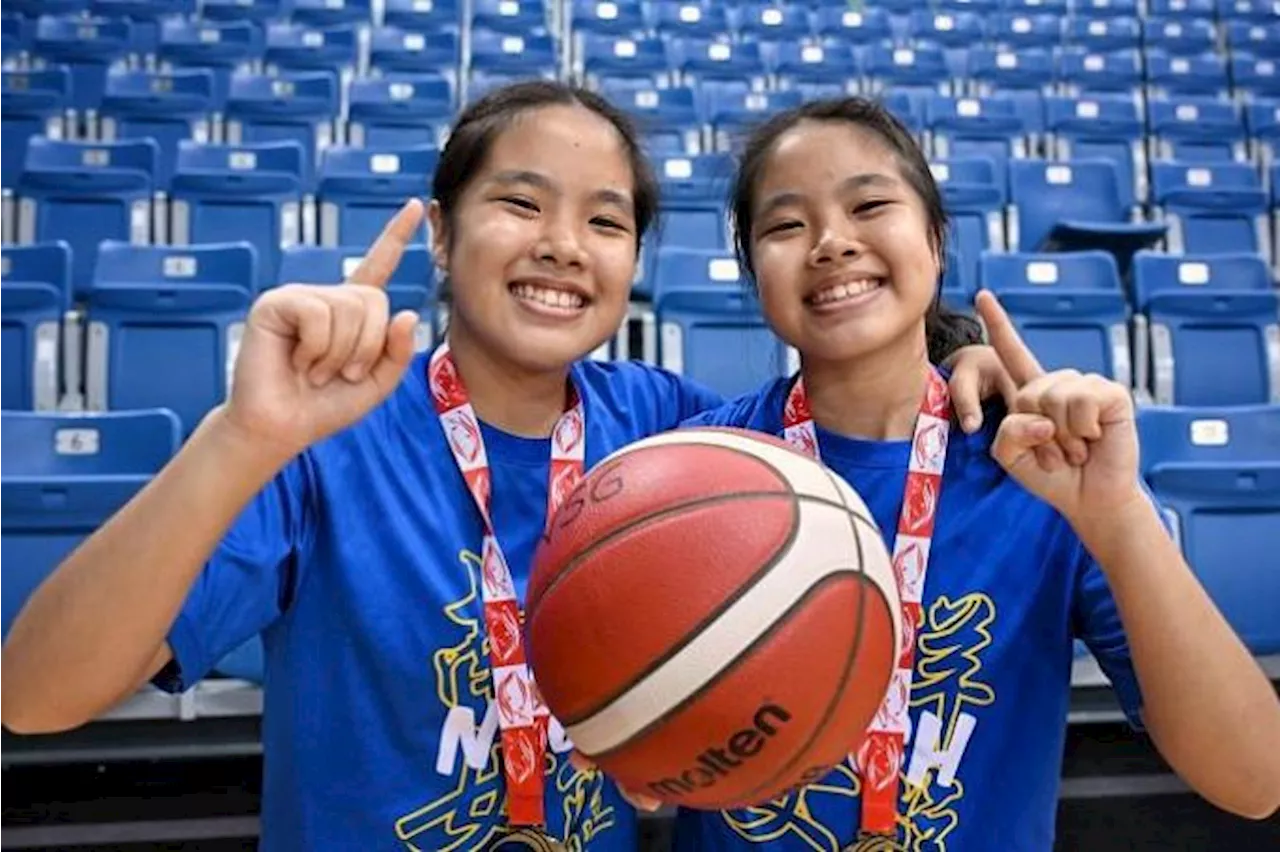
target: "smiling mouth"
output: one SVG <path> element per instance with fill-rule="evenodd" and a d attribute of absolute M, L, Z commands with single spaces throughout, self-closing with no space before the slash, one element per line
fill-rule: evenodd
<path fill-rule="evenodd" d="M 807 296 L 803 299 L 807 305 L 817 308 L 834 307 L 846 302 L 850 302 L 874 292 L 885 285 L 885 279 L 877 277 L 870 277 L 846 281 L 822 288 Z"/>
<path fill-rule="evenodd" d="M 513 282 L 507 286 L 514 297 L 523 302 L 539 309 L 570 313 L 578 311 L 586 307 L 589 301 L 578 292 L 526 282 Z"/>

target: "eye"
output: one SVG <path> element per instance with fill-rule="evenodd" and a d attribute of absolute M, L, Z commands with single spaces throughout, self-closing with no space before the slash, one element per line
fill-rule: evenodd
<path fill-rule="evenodd" d="M 537 213 L 539 209 L 536 203 L 527 198 L 519 196 L 507 196 L 499 199 L 499 201 L 507 205 L 518 208 L 523 211 Z"/>
<path fill-rule="evenodd" d="M 616 231 L 625 232 L 628 230 L 626 225 L 619 221 L 609 216 L 595 216 L 589 222 L 594 226 Z"/>
<path fill-rule="evenodd" d="M 889 200 L 880 199 L 864 202 L 855 206 L 852 212 L 856 215 L 871 213 L 891 203 Z"/>
<path fill-rule="evenodd" d="M 768 236 L 793 230 L 803 227 L 802 223 L 797 220 L 784 220 L 766 227 L 761 236 Z"/>

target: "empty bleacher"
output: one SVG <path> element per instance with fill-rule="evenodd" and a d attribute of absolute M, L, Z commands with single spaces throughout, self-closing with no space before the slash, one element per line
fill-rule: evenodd
<path fill-rule="evenodd" d="M 768 329 L 734 256 L 724 200 L 743 134 L 768 115 L 815 97 L 857 93 L 882 98 L 917 136 L 941 188 L 952 225 L 943 297 L 965 309 L 981 287 L 994 289 L 1046 366 L 1098 371 L 1130 387 L 1140 404 L 1144 476 L 1171 514 L 1193 568 L 1257 655 L 1280 654 L 1275 614 L 1280 588 L 1267 563 L 1280 529 L 1280 208 L 1280 7 L 1263 0 L 1058 0 L 714 2 L 710 0 L 57 0 L 12 0 L 3 13 L 3 417 L 4 629 L 38 580 L 157 470 L 226 391 L 243 321 L 256 294 L 286 281 L 338 282 L 402 201 L 426 194 L 453 115 L 495 85 L 530 77 L 573 79 L 601 92 L 635 119 L 662 186 L 662 212 L 643 249 L 627 324 L 599 357 L 644 359 L 693 376 L 729 395 L 795 369 L 795 357 Z M 425 232 L 390 288 L 394 307 L 441 314 Z M 199 713 L 148 692 L 125 715 Z M 226 673 L 252 677 L 259 662 L 251 647 L 226 664 Z M 428 319 L 417 339 L 425 350 L 439 329 Z M 254 700 L 214 705 L 253 712 Z"/>

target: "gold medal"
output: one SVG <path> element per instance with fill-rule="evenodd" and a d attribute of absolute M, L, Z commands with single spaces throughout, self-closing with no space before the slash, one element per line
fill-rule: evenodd
<path fill-rule="evenodd" d="M 529 827 L 519 827 L 497 839 L 489 848 L 491 852 L 567 852 L 567 846 L 551 837 L 540 829 Z"/>

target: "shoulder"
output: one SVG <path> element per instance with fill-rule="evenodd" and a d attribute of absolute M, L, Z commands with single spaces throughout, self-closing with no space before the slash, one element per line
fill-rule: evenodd
<path fill-rule="evenodd" d="M 689 427 L 708 426 L 731 426 L 755 429 L 762 432 L 775 433 L 781 429 L 781 415 L 786 392 L 790 385 L 790 379 L 783 377 L 771 381 L 754 391 L 740 396 L 726 403 L 685 420 L 681 425 Z"/>
<path fill-rule="evenodd" d="M 597 414 L 612 415 L 633 424 L 642 435 L 675 428 L 683 419 L 722 403 L 722 398 L 701 384 L 662 368 L 636 361 L 588 361 L 580 361 L 573 369 L 573 376 L 589 410 Z"/>

